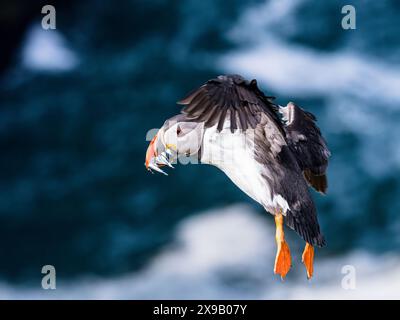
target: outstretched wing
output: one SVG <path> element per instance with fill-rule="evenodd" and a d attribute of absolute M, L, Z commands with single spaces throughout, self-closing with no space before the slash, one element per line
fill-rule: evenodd
<path fill-rule="evenodd" d="M 263 93 L 257 86 L 257 80 L 248 81 L 237 75 L 230 75 L 226 76 L 218 76 L 217 78 L 209 80 L 199 88 L 190 93 L 177 103 L 184 106 L 181 112 L 193 121 L 204 122 L 206 129 L 217 124 L 217 131 L 222 131 L 226 119 L 230 119 L 230 129 L 232 133 L 237 129 L 247 130 L 249 128 L 254 129 L 260 121 L 260 116 L 261 112 L 266 113 L 277 125 L 284 135 L 282 124 L 277 114 L 278 108 L 272 101 L 275 98 L 266 96 Z"/>
<path fill-rule="evenodd" d="M 316 117 L 311 113 L 304 110 L 293 103 L 289 103 L 286 107 L 280 107 L 279 111 L 283 116 L 283 120 L 287 122 L 284 127 L 286 132 L 286 138 L 289 148 L 293 152 L 300 167 L 303 172 L 306 179 L 313 188 L 319 192 L 326 193 L 327 187 L 327 180 L 326 171 L 328 164 L 328 160 L 331 154 L 328 148 L 325 140 L 316 124 Z"/>

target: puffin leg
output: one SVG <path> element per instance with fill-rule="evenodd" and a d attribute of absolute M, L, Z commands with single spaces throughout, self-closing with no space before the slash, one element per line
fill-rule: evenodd
<path fill-rule="evenodd" d="M 280 275 L 282 280 L 284 279 L 289 270 L 291 266 L 291 260 L 290 251 L 289 247 L 284 238 L 283 223 L 283 216 L 280 211 L 275 214 L 276 232 L 277 253 L 276 255 L 274 269 L 274 273 Z"/>
<path fill-rule="evenodd" d="M 310 279 L 313 275 L 313 265 L 314 253 L 314 249 L 312 245 L 307 242 L 304 249 L 302 256 L 302 261 L 304 264 L 306 268 L 307 274 L 307 278 Z"/>

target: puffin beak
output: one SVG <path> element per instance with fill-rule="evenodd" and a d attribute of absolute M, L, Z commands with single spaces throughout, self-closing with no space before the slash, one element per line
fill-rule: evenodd
<path fill-rule="evenodd" d="M 160 155 L 157 155 L 155 143 L 157 139 L 157 134 L 151 141 L 147 149 L 145 163 L 146 169 L 152 172 L 152 170 L 156 171 L 165 175 L 169 175 L 167 173 L 163 171 L 160 167 L 166 165 L 172 168 L 174 168 L 170 162 L 170 156 L 171 154 L 169 150 L 167 149 L 159 154 Z"/>

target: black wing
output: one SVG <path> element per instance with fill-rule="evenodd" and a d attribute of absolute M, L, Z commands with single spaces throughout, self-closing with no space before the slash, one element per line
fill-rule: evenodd
<path fill-rule="evenodd" d="M 300 167 L 303 172 L 306 179 L 313 188 L 319 192 L 326 193 L 327 187 L 327 179 L 326 172 L 328 164 L 328 160 L 331 154 L 328 148 L 325 140 L 316 124 L 316 117 L 311 113 L 304 110 L 293 103 L 289 103 L 285 108 L 281 107 L 279 111 L 283 114 L 283 119 L 287 121 L 285 126 L 286 138 L 289 148 L 294 154 Z"/>
<path fill-rule="evenodd" d="M 285 222 L 287 226 L 294 230 L 307 242 L 315 246 L 321 247 L 325 245 L 325 240 L 321 232 L 315 207 L 306 181 L 303 177 L 303 173 L 294 154 L 281 136 L 279 140 L 276 129 L 269 125 L 255 130 L 255 160 L 259 163 L 263 165 L 266 170 L 261 172 L 262 177 L 266 180 L 271 190 L 271 196 L 280 195 L 287 201 L 289 208 L 286 213 Z M 273 146 L 279 146 L 278 153 Z"/>
<path fill-rule="evenodd" d="M 278 116 L 278 107 L 272 102 L 274 98 L 266 96 L 263 93 L 257 86 L 257 80 L 248 81 L 238 75 L 230 75 L 226 76 L 220 76 L 214 79 L 209 80 L 199 88 L 190 93 L 177 103 L 184 106 L 181 112 L 193 121 L 204 122 L 206 129 L 217 124 L 217 130 L 222 131 L 225 120 L 229 117 L 230 121 L 230 129 L 232 133 L 237 129 L 247 130 L 249 128 L 255 129 L 260 120 L 260 112 L 268 114 L 273 120 L 284 135 L 284 130 L 281 122 Z"/>

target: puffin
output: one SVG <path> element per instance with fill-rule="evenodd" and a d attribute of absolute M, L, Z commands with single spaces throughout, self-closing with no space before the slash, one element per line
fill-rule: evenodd
<path fill-rule="evenodd" d="M 316 208 L 310 192 L 310 187 L 322 194 L 326 194 L 328 184 L 327 175 L 328 160 L 331 154 L 316 122 L 316 116 L 290 101 L 285 107 L 275 103 L 275 97 L 265 95 L 259 88 L 256 79 L 249 81 L 238 75 L 221 75 L 208 81 L 176 103 L 183 106 L 180 113 L 167 120 L 154 136 L 146 150 L 145 163 L 146 169 L 168 175 L 162 168 L 169 167 L 173 168 L 178 159 L 189 158 L 191 163 L 209 164 L 215 166 L 224 172 L 237 187 L 259 204 L 274 217 L 276 228 L 275 237 L 277 249 L 273 271 L 284 279 L 291 268 L 292 262 L 289 246 L 285 240 L 284 225 L 293 230 L 306 242 L 302 256 L 308 280 L 313 276 L 314 248 L 326 246 L 326 242 L 319 225 Z"/>

